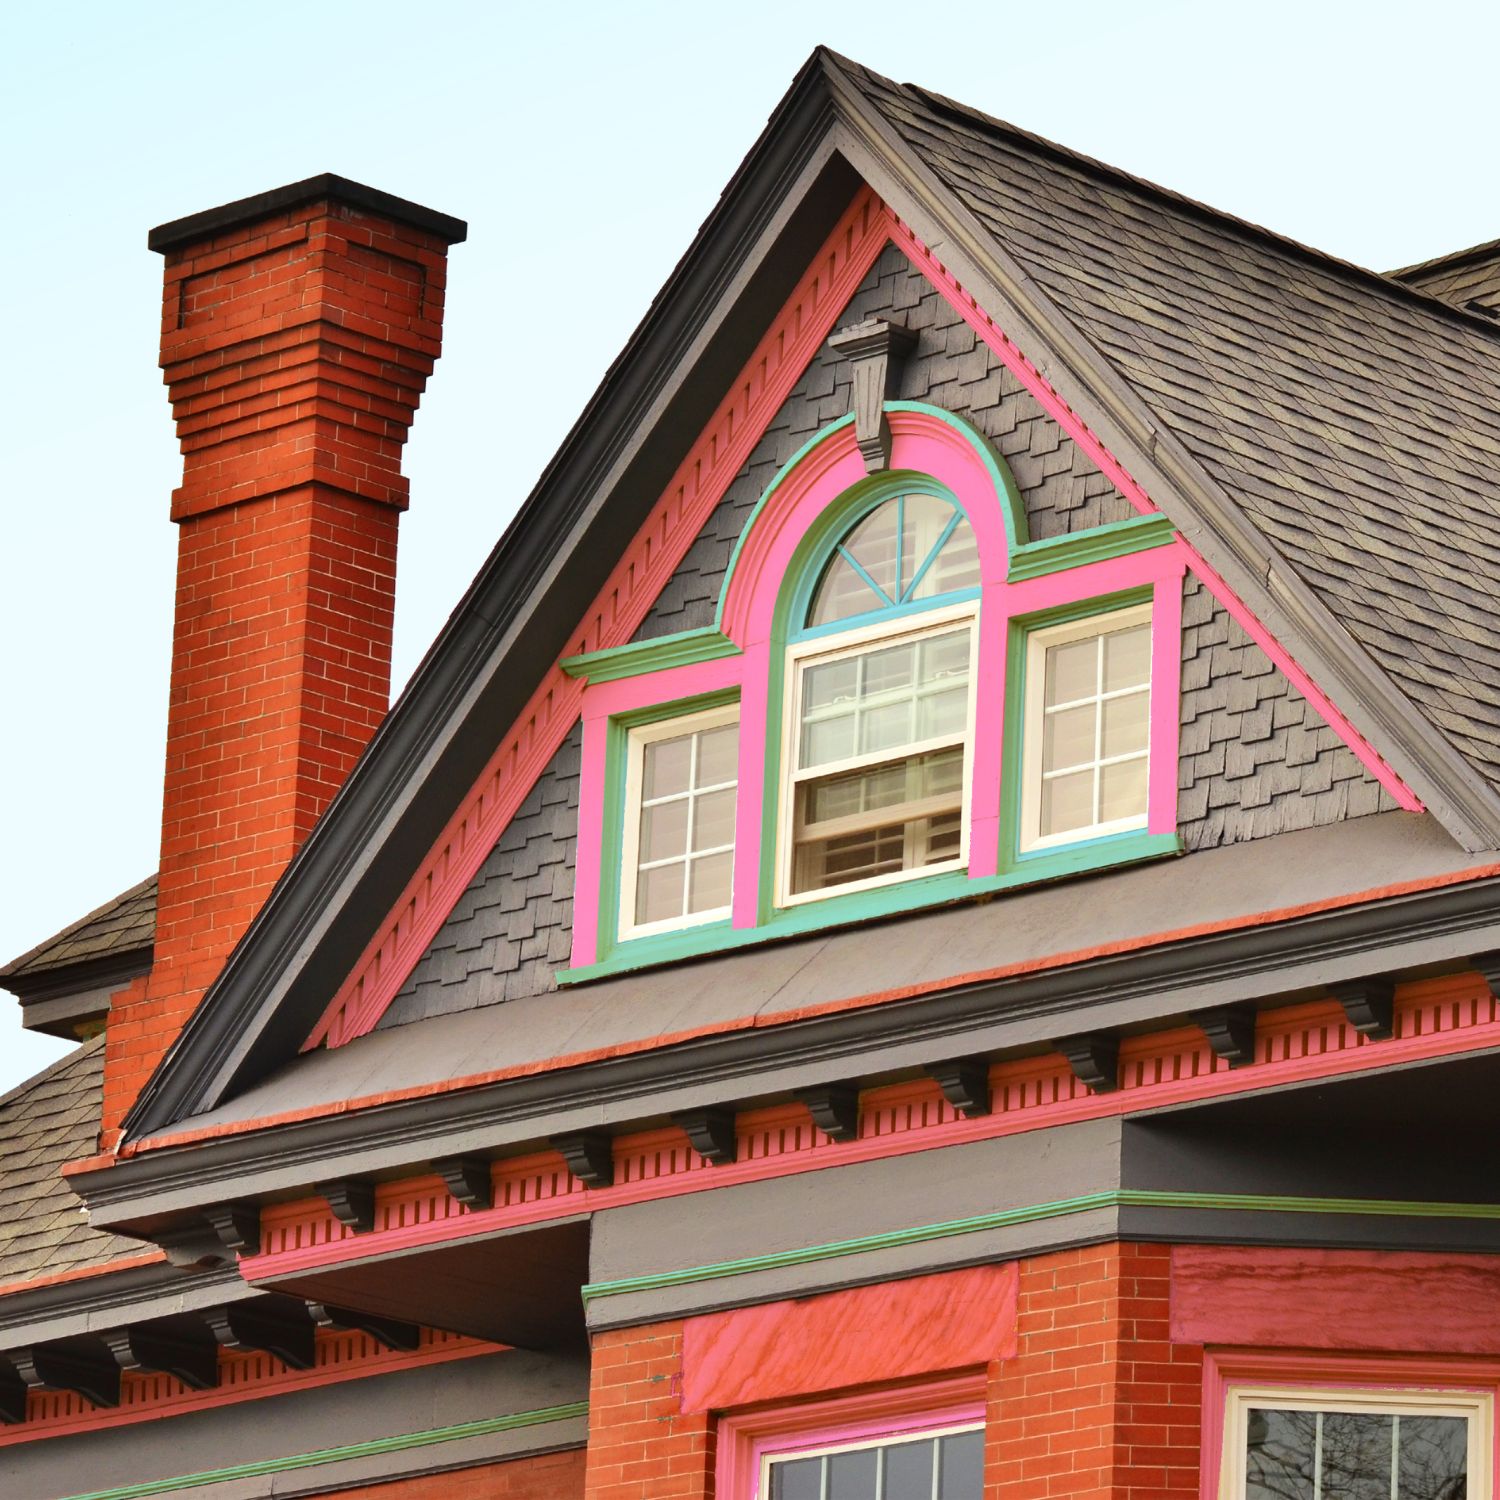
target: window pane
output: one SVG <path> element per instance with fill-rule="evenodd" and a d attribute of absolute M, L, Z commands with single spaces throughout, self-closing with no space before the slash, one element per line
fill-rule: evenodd
<path fill-rule="evenodd" d="M 1101 771 L 1100 823 L 1144 815 L 1147 809 L 1147 760 L 1142 758 L 1104 766 Z"/>
<path fill-rule="evenodd" d="M 730 903 L 733 855 L 727 852 L 692 860 L 689 882 L 689 912 L 698 913 L 727 907 Z"/>
<path fill-rule="evenodd" d="M 942 1438 L 939 1443 L 940 1455 L 938 1500 L 980 1500 L 982 1490 L 984 1433 L 981 1429 Z"/>
<path fill-rule="evenodd" d="M 773 1464 L 771 1468 L 771 1500 L 821 1500 L 821 1481 L 823 1461 L 820 1457 Z"/>
<path fill-rule="evenodd" d="M 907 643 L 899 646 L 875 649 L 862 658 L 864 669 L 862 692 L 865 697 L 872 697 L 878 694 L 908 689 L 912 685 L 915 653 L 913 644 Z"/>
<path fill-rule="evenodd" d="M 876 600 L 864 606 L 867 610 L 884 602 L 896 603 L 901 591 L 897 577 L 897 531 L 900 502 L 895 498 L 883 503 L 856 525 L 844 540 L 842 547 L 869 576 L 886 597 L 886 601 Z"/>
<path fill-rule="evenodd" d="M 828 1462 L 829 1473 L 828 1500 L 876 1500 L 879 1451 L 873 1447 L 830 1455 Z"/>
<path fill-rule="evenodd" d="M 645 747 L 642 784 L 642 799 L 648 800 L 689 790 L 692 734 L 647 743 Z"/>
<path fill-rule="evenodd" d="M 1321 1475 L 1321 1500 L 1391 1500 L 1392 1450 L 1392 1417 L 1384 1414 L 1324 1412 L 1322 1416 L 1320 1465 Z"/>
<path fill-rule="evenodd" d="M 1107 758 L 1144 750 L 1147 745 L 1149 695 L 1144 692 L 1136 692 L 1120 698 L 1106 700 L 1103 706 L 1102 755 Z"/>
<path fill-rule="evenodd" d="M 885 1464 L 883 1500 L 932 1500 L 933 1468 L 936 1445 L 931 1439 L 889 1446 L 883 1455 Z"/>
<path fill-rule="evenodd" d="M 1317 1441 L 1317 1412 L 1252 1409 L 1248 1414 L 1246 1460 L 1246 1500 L 1313 1500 Z"/>
<path fill-rule="evenodd" d="M 1107 692 L 1148 683 L 1150 674 L 1150 624 L 1143 624 L 1125 630 L 1112 632 L 1104 637 L 1104 687 Z"/>
<path fill-rule="evenodd" d="M 930 694 L 920 699 L 917 732 L 917 737 L 922 740 L 961 735 L 967 725 L 968 689 L 966 683 L 957 687 Z"/>
<path fill-rule="evenodd" d="M 704 731 L 699 736 L 698 763 L 696 781 L 698 788 L 733 783 L 737 779 L 738 724 L 730 724 L 720 728 Z"/>
<path fill-rule="evenodd" d="M 642 924 L 671 919 L 682 915 L 685 867 L 682 862 L 639 871 L 637 885 L 636 922 Z"/>
<path fill-rule="evenodd" d="M 977 587 L 980 582 L 977 547 L 970 524 L 961 517 L 919 579 L 915 576 L 954 514 L 954 507 L 937 497 L 910 494 L 906 499 L 905 586 L 911 599 L 929 598 L 947 592 Z"/>
<path fill-rule="evenodd" d="M 913 704 L 910 698 L 897 703 L 872 707 L 862 714 L 859 749 L 861 754 L 900 748 L 913 742 L 915 738 L 913 722 Z"/>
<path fill-rule="evenodd" d="M 1046 716 L 1044 720 L 1043 771 L 1050 771 L 1093 764 L 1096 754 L 1096 720 L 1097 708 L 1094 703 L 1087 703 L 1077 707 L 1059 710 Z"/>
<path fill-rule="evenodd" d="M 1467 1492 L 1467 1464 L 1468 1424 L 1464 1418 L 1402 1415 L 1399 1423 L 1398 1500 L 1463 1500 Z"/>
<path fill-rule="evenodd" d="M 947 633 L 921 642 L 921 682 L 929 684 L 955 677 L 967 679 L 970 649 L 970 639 L 967 631 Z"/>
<path fill-rule="evenodd" d="M 723 847 L 733 843 L 736 801 L 736 790 L 730 789 L 703 794 L 695 799 L 694 824 L 692 847 L 695 852 Z"/>
<path fill-rule="evenodd" d="M 803 679 L 803 706 L 805 712 L 821 709 L 840 703 L 852 704 L 858 695 L 859 660 L 856 656 L 812 665 L 806 669 Z"/>
<path fill-rule="evenodd" d="M 852 711 L 845 714 L 804 724 L 802 739 L 801 762 L 802 768 L 809 768 L 852 757 L 856 752 L 855 744 L 856 716 Z"/>
<path fill-rule="evenodd" d="M 1094 823 L 1093 802 L 1094 774 L 1090 769 L 1042 781 L 1040 831 L 1045 836 L 1090 826 Z"/>
<path fill-rule="evenodd" d="M 1099 646 L 1097 636 L 1049 647 L 1046 652 L 1045 669 L 1045 705 L 1050 706 L 1095 696 L 1098 689 L 1098 658 Z"/>
<path fill-rule="evenodd" d="M 826 624 L 884 607 L 886 602 L 869 585 L 840 553 L 835 553 L 816 589 L 808 618 L 809 626 Z"/>
<path fill-rule="evenodd" d="M 639 859 L 643 863 L 651 863 L 659 860 L 681 856 L 686 850 L 689 801 L 686 797 L 645 807 L 641 815 Z"/>

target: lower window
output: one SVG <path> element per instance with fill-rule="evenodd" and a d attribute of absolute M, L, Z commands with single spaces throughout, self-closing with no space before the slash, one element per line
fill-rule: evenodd
<path fill-rule="evenodd" d="M 893 1436 L 875 1441 L 850 1443 L 791 1454 L 768 1454 L 763 1457 L 758 1500 L 981 1500 L 983 1475 L 983 1428 L 969 1428 Z"/>
<path fill-rule="evenodd" d="M 1268 1388 L 1231 1390 L 1228 1407 L 1222 1500 L 1470 1500 L 1489 1500 L 1488 1459 L 1489 1396 L 1468 1392 L 1422 1391 L 1316 1391 Z"/>

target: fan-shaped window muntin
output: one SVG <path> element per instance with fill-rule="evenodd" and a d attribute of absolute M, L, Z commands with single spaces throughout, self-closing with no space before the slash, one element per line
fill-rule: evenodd
<path fill-rule="evenodd" d="M 974 716 L 980 562 L 974 532 L 962 509 L 946 495 L 908 485 L 844 517 L 822 562 L 809 569 L 814 582 L 795 618 L 787 659 L 788 708 L 778 865 L 778 904 L 787 906 L 965 867 L 968 856 L 968 808 Z"/>
<path fill-rule="evenodd" d="M 973 530 L 958 504 L 941 495 L 913 488 L 885 497 L 857 517 L 842 533 L 819 571 L 800 628 L 806 632 L 840 627 L 893 610 L 916 608 L 977 593 L 980 577 L 979 554 Z"/>

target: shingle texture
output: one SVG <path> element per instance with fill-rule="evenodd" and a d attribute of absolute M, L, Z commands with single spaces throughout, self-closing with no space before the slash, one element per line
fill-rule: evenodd
<path fill-rule="evenodd" d="M 1392 278 L 1453 305 L 1500 318 L 1500 242 L 1494 242 L 1393 273 Z"/>
<path fill-rule="evenodd" d="M 1008 463 L 1025 504 L 1030 535 L 1037 540 L 1132 517 L 1136 512 L 926 280 L 893 245 L 886 247 L 835 324 L 840 327 L 879 316 L 897 321 L 918 334 L 918 344 L 904 365 L 896 393 L 900 399 L 925 401 L 967 418 L 992 441 Z M 821 349 L 716 508 L 637 633 L 639 640 L 712 624 L 716 601 L 731 551 L 754 506 L 783 463 L 822 426 L 849 413 L 851 396 L 851 365 L 826 347 Z"/>
<path fill-rule="evenodd" d="M 1045 145 L 1019 132 L 844 63 L 840 65 L 903 139 L 1093 343 L 1436 727 L 1494 782 L 1500 779 L 1500 333 L 1478 318 L 1457 316 L 1436 303 Z"/>
<path fill-rule="evenodd" d="M 26 977 L 88 961 L 150 948 L 155 937 L 157 877 L 153 874 L 0 969 L 0 979 Z"/>
<path fill-rule="evenodd" d="M 1188 849 L 1201 849 L 1334 822 L 1347 817 L 1395 809 L 1396 804 L 1337 735 L 1206 588 L 1191 576 L 1186 585 L 1183 609 L 1181 731 L 1179 754 L 1179 830 Z"/>
<path fill-rule="evenodd" d="M 79 1202 L 60 1176 L 61 1165 L 95 1152 L 101 1105 L 103 1038 L 99 1037 L 83 1045 L 47 1070 L 0 1099 L 0 1285 L 44 1274 L 49 1276 L 141 1254 L 141 1244 L 93 1229 L 84 1221 Z"/>
<path fill-rule="evenodd" d="M 553 972 L 567 962 L 571 944 L 571 921 L 581 753 L 581 727 L 576 725 L 550 762 L 379 1023 L 385 1028 L 456 1010 L 542 993 L 553 988 Z"/>

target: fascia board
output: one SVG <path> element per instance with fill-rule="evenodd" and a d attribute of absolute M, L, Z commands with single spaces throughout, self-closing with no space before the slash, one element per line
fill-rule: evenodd
<path fill-rule="evenodd" d="M 1172 497 L 1178 530 L 1324 690 L 1466 850 L 1500 848 L 1500 796 L 1400 691 L 1130 385 L 932 171 L 920 161 L 841 73 L 830 63 L 842 151 L 873 188 L 948 267 L 1150 494 Z"/>
<path fill-rule="evenodd" d="M 298 988 L 315 964 L 347 969 L 396 896 L 410 868 L 447 821 L 452 787 L 467 788 L 491 748 L 493 696 L 503 693 L 518 712 L 535 682 L 514 671 L 511 659 L 589 527 L 613 502 L 665 410 L 691 385 L 695 372 L 831 166 L 837 167 L 827 95 L 816 67 L 808 66 L 787 98 L 516 517 L 320 822 L 293 861 L 126 1119 L 126 1136 L 133 1139 L 221 1102 L 244 1079 L 295 1053 L 315 1007 L 295 1004 Z M 401 871 L 371 895 L 383 853 L 393 850 Z M 467 776 L 456 746 L 477 736 L 484 745 Z M 272 1024 L 278 1015 L 288 1016 L 280 1035 Z"/>
<path fill-rule="evenodd" d="M 735 1031 L 661 1049 L 549 1072 L 149 1151 L 69 1178 L 99 1227 L 150 1226 L 227 1197 L 304 1192 L 321 1176 L 411 1172 L 435 1157 L 531 1145 L 555 1133 L 589 1127 L 630 1128 L 680 1109 L 765 1097 L 827 1081 L 918 1068 L 938 1056 L 1009 1053 L 1050 1047 L 1052 1037 L 1077 1030 L 1158 1029 L 1185 1021 L 1198 1008 L 1311 992 L 1370 973 L 1434 966 L 1463 968 L 1474 953 L 1500 948 L 1500 878 L 1491 877 L 1272 924 L 1213 934 L 1075 965 L 786 1024 Z"/>

